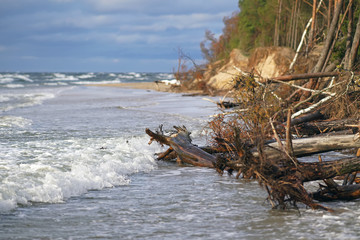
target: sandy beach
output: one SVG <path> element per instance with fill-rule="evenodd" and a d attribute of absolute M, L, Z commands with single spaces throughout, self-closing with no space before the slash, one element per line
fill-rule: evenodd
<path fill-rule="evenodd" d="M 133 89 L 140 89 L 157 91 L 164 92 L 168 92 L 181 93 L 185 95 L 192 95 L 196 96 L 201 95 L 207 95 L 201 90 L 185 90 L 180 87 L 181 86 L 167 84 L 160 82 L 156 83 L 156 82 L 135 82 L 130 83 L 116 83 L 96 84 L 88 84 L 87 86 L 108 87 L 115 87 Z"/>
<path fill-rule="evenodd" d="M 164 83 L 158 82 L 160 83 L 152 82 L 139 82 L 135 83 L 121 83 L 101 84 L 90 84 L 87 86 L 91 86 L 110 87 L 116 87 L 134 89 L 141 89 L 158 91 L 167 92 L 173 91 L 173 87 L 172 85 L 168 85 Z"/>

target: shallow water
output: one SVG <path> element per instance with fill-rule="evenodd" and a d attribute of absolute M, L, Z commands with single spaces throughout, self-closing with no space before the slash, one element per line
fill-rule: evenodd
<path fill-rule="evenodd" d="M 162 93 L 152 91 L 80 86 L 74 84 L 60 87 L 36 86 L 1 89 L 0 139 L 0 239 L 210 239 L 227 238 L 250 239 L 358 239 L 360 208 L 360 201 L 327 203 L 326 206 L 336 209 L 335 213 L 310 210 L 301 205 L 299 210 L 284 211 L 272 210 L 266 200 L 266 193 L 255 181 L 237 180 L 232 176 L 219 176 L 214 170 L 194 167 L 179 167 L 173 164 L 154 161 L 153 154 L 164 149 L 154 143 L 148 146 L 149 137 L 143 132 L 147 127 L 154 129 L 161 123 L 168 129 L 175 125 L 186 125 L 192 133 L 195 143 L 204 144 L 203 129 L 209 116 L 218 111 L 213 104 L 198 97 L 184 97 L 178 94 Z M 338 157 L 338 153 L 329 153 L 327 159 Z"/>

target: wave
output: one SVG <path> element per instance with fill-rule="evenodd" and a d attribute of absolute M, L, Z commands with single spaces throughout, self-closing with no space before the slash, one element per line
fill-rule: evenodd
<path fill-rule="evenodd" d="M 9 89 L 10 88 L 18 88 L 44 86 L 55 86 L 78 85 L 109 83 L 132 82 L 137 82 L 142 81 L 146 82 L 159 81 L 172 81 L 174 78 L 173 74 L 167 73 L 140 73 L 136 72 L 122 73 L 95 73 L 91 72 L 87 73 L 40 73 L 0 73 L 0 87 Z"/>
<path fill-rule="evenodd" d="M 11 83 L 15 81 L 29 82 L 33 82 L 35 81 L 31 79 L 29 75 L 17 74 L 0 74 L 0 84 Z"/>
<path fill-rule="evenodd" d="M 21 84 L 6 84 L 5 87 L 10 88 L 22 88 L 26 86 L 22 84 Z"/>
<path fill-rule="evenodd" d="M 141 137 L 134 137 L 127 139 L 122 137 L 118 138 L 102 139 L 71 139 L 60 141 L 34 141 L 20 144 L 16 147 L 2 149 L 0 155 L 4 162 L 0 167 L 0 212 L 7 212 L 15 208 L 20 205 L 30 205 L 35 202 L 38 203 L 59 203 L 65 201 L 69 198 L 83 194 L 90 190 L 95 190 L 129 184 L 130 180 L 129 175 L 139 172 L 147 172 L 153 170 L 157 166 L 153 158 L 154 147 L 148 147 L 144 149 L 148 138 L 145 136 Z M 22 162 L 19 160 L 19 153 L 27 155 L 26 161 Z M 7 152 L 5 159 L 4 152 Z M 32 150 L 36 148 L 36 153 Z"/>
<path fill-rule="evenodd" d="M 5 128 L 16 127 L 24 128 L 32 124 L 32 121 L 28 119 L 22 117 L 12 116 L 1 116 L 0 119 L 0 128 L 5 127 Z"/>
<path fill-rule="evenodd" d="M 102 81 L 83 81 L 73 82 L 73 84 L 85 85 L 92 84 L 106 84 L 121 83 L 121 80 L 119 79 L 114 79 L 116 80 Z"/>
<path fill-rule="evenodd" d="M 69 75 L 61 73 L 55 73 L 53 74 L 54 78 L 50 78 L 49 80 L 54 81 L 75 81 L 80 79 L 72 75 Z"/>
<path fill-rule="evenodd" d="M 1 95 L 0 102 L 2 103 L 0 106 L 0 111 L 8 111 L 13 109 L 32 106 L 42 104 L 42 102 L 48 99 L 54 98 L 56 94 L 50 93 L 18 93 L 14 94 L 6 93 Z"/>

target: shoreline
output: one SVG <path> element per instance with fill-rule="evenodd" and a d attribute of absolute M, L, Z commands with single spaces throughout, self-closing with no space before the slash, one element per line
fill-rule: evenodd
<path fill-rule="evenodd" d="M 136 89 L 151 90 L 163 92 L 175 92 L 177 91 L 173 91 L 173 87 L 172 85 L 168 85 L 164 83 L 148 82 L 133 82 L 131 83 L 114 83 L 94 84 L 87 84 L 86 86 L 106 87 L 114 87 L 132 89 Z"/>
<path fill-rule="evenodd" d="M 168 84 L 161 82 L 132 82 L 130 83 L 107 83 L 101 84 L 103 83 L 93 84 L 86 84 L 86 86 L 105 87 L 111 87 L 129 89 L 136 89 L 149 90 L 161 92 L 178 93 L 180 93 L 189 96 L 206 96 L 210 95 L 205 93 L 201 90 L 185 90 L 180 87 L 182 86 Z M 217 95 L 222 96 L 221 94 L 217 94 Z"/>

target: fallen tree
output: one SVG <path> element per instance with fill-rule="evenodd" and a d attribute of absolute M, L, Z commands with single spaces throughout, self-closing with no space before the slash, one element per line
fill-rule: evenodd
<path fill-rule="evenodd" d="M 327 162 L 300 162 L 294 158 L 291 162 L 281 149 L 273 143 L 267 144 L 266 143 L 262 157 L 257 149 L 242 150 L 248 154 L 235 154 L 239 158 L 225 159 L 221 155 L 215 156 L 196 146 L 191 143 L 190 132 L 184 127 L 175 127 L 176 132 L 166 137 L 161 130 L 156 133 L 146 128 L 146 132 L 151 138 L 150 143 L 154 140 L 161 144 L 168 145 L 176 154 L 177 162 L 180 164 L 187 163 L 195 166 L 215 168 L 219 173 L 226 169 L 230 172 L 236 170 L 246 178 L 256 177 L 262 182 L 266 182 L 267 186 L 272 186 L 267 190 L 272 193 L 272 201 L 277 200 L 278 204 L 273 204 L 284 207 L 284 203 L 290 199 L 302 202 L 313 208 L 319 208 L 330 210 L 318 204 L 313 202 L 312 198 L 320 200 L 360 198 L 360 187 L 357 186 L 337 187 L 339 194 L 333 191 L 334 185 L 330 187 L 326 188 L 322 185 L 322 189 L 315 193 L 309 194 L 303 186 L 304 182 L 319 180 L 326 180 L 334 177 L 352 173 L 360 170 L 360 158 L 356 157 L 348 158 Z M 341 149 L 360 147 L 360 138 L 356 135 L 349 136 L 331 136 L 324 138 L 316 138 L 293 140 L 294 157 Z M 265 156 L 266 162 L 259 160 Z M 233 149 L 233 152 L 239 152 L 239 149 Z M 285 195 L 289 195 L 289 199 L 285 199 Z M 165 152 L 169 153 L 169 149 Z M 327 197 L 331 194 L 332 197 Z M 284 195 L 281 193 L 285 191 Z"/>
<path fill-rule="evenodd" d="M 301 202 L 311 207 L 330 210 L 313 201 L 344 200 L 360 198 L 360 187 L 356 181 L 357 171 L 360 171 L 360 142 L 359 137 L 360 121 L 360 89 L 359 64 L 354 64 L 358 57 L 360 33 L 360 17 L 356 29 L 352 27 L 354 3 L 340 0 L 334 7 L 328 7 L 333 13 L 333 17 L 328 17 L 328 27 L 320 55 L 316 61 L 306 61 L 308 52 L 315 43 L 313 22 L 306 52 L 300 51 L 306 37 L 307 29 L 316 18 L 316 14 L 321 11 L 322 1 L 313 4 L 313 16 L 307 25 L 294 58 L 290 65 L 288 75 L 264 79 L 255 67 L 248 73 L 233 65 L 238 72 L 233 78 L 233 88 L 225 96 L 231 96 L 233 100 L 218 103 L 222 113 L 216 115 L 209 123 L 209 147 L 199 147 L 192 144 L 190 134 L 185 127 L 176 127 L 176 132 L 168 136 L 164 135 L 162 131 L 154 132 L 147 128 L 146 133 L 154 140 L 170 147 L 165 152 L 158 154 L 158 159 L 177 159 L 178 164 L 190 164 L 195 166 L 215 168 L 219 172 L 237 172 L 237 177 L 255 178 L 262 184 L 269 194 L 268 199 L 274 207 L 279 206 L 284 208 L 291 203 Z M 318 161 L 310 162 L 302 162 L 297 159 L 303 156 L 343 149 L 351 149 L 357 155 L 329 162 Z M 325 184 L 320 184 L 320 189 L 314 193 L 308 193 L 304 186 L 304 182 L 323 180 Z M 346 50 L 344 57 L 341 46 L 346 35 L 347 35 Z M 334 178 L 344 178 L 342 186 Z M 347 34 L 342 25 L 348 21 Z M 309 138 L 303 136 L 317 136 Z M 235 108 L 230 111 L 226 108 Z"/>
<path fill-rule="evenodd" d="M 349 79 L 344 79 L 335 84 L 333 78 L 326 90 L 319 90 L 313 91 L 313 96 L 300 104 L 308 104 L 322 94 L 325 93 L 328 97 L 320 99 L 318 103 L 312 102 L 312 107 L 308 107 L 303 111 L 298 111 L 296 115 L 311 112 L 306 116 L 301 116 L 294 119 L 291 111 L 301 105 L 297 102 L 291 103 L 283 100 L 270 83 L 261 83 L 251 74 L 241 74 L 235 78 L 234 97 L 235 105 L 243 107 L 245 111 L 233 111 L 229 114 L 217 115 L 209 124 L 211 130 L 212 148 L 199 148 L 191 143 L 190 132 L 184 127 L 175 127 L 176 131 L 168 136 L 164 135 L 161 129 L 156 132 L 146 129 L 146 133 L 154 140 L 170 147 L 165 152 L 158 155 L 160 159 L 171 158 L 176 158 L 179 164 L 190 164 L 195 166 L 215 168 L 220 173 L 226 171 L 230 173 L 237 172 L 237 177 L 257 179 L 265 188 L 269 195 L 268 199 L 274 207 L 286 208 L 291 203 L 301 202 L 315 209 L 329 209 L 315 202 L 314 199 L 330 199 L 329 194 L 335 199 L 360 198 L 360 192 L 356 187 L 341 187 L 334 188 L 335 184 L 322 185 L 317 193 L 308 193 L 303 184 L 312 181 L 323 180 L 329 183 L 331 178 L 360 171 L 360 158 L 356 157 L 346 158 L 329 162 L 301 162 L 297 158 L 303 156 L 337 150 L 360 148 L 360 142 L 358 134 L 336 135 L 321 135 L 316 137 L 293 139 L 292 134 L 301 135 L 301 124 L 311 124 L 312 120 L 326 117 L 322 110 L 326 107 L 331 107 L 339 102 L 352 106 L 351 110 L 354 114 L 354 121 L 351 127 L 356 127 L 358 112 L 356 108 L 359 99 L 349 100 L 347 96 L 353 83 L 353 76 Z M 327 122 L 328 129 L 332 124 Z M 328 101 L 326 106 L 324 99 Z M 347 127 L 349 123 L 342 125 Z"/>
<path fill-rule="evenodd" d="M 171 156 L 174 158 L 178 158 L 178 164 L 187 163 L 196 166 L 214 168 L 216 163 L 216 157 L 208 152 L 210 148 L 201 148 L 192 144 L 191 142 L 190 133 L 185 126 L 181 127 L 173 126 L 177 131 L 169 136 L 165 136 L 162 131 L 154 132 L 149 129 L 144 130 L 151 138 L 150 143 L 154 140 L 163 145 L 168 145 L 170 148 L 163 153 L 158 154 L 158 159 L 160 160 L 174 150 L 176 154 Z M 342 150 L 352 148 L 360 148 L 360 139 L 357 133 L 350 135 L 320 136 L 309 138 L 296 139 L 292 141 L 293 149 L 293 153 L 295 157 L 301 157 L 311 155 L 317 153 L 321 153 L 338 150 Z M 281 158 L 284 154 L 277 142 L 273 142 L 264 144 L 264 147 L 261 152 L 269 159 Z M 259 152 L 255 146 L 253 149 L 250 149 L 251 154 L 255 157 L 259 157 Z M 222 151 L 213 150 L 214 153 L 218 153 Z"/>

